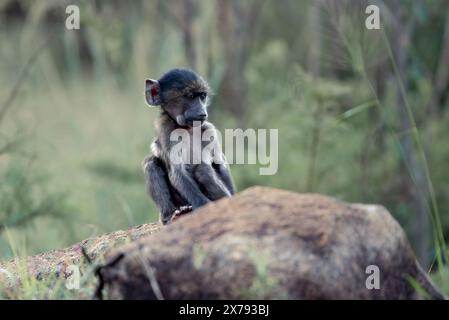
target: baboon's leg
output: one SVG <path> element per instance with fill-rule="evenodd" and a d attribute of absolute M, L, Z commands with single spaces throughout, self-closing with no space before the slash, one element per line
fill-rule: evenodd
<path fill-rule="evenodd" d="M 172 197 L 168 180 L 168 176 L 163 162 L 158 158 L 154 156 L 149 156 L 144 159 L 143 164 L 147 189 L 147 191 L 160 209 L 160 219 L 163 224 L 168 223 L 177 209 Z"/>
<path fill-rule="evenodd" d="M 205 191 L 209 199 L 213 201 L 224 197 L 231 196 L 231 194 L 227 188 L 221 180 L 217 175 L 216 172 L 212 166 L 204 163 L 197 165 L 194 174 L 195 178 Z"/>
<path fill-rule="evenodd" d="M 235 194 L 235 190 L 230 172 L 228 165 L 223 164 L 219 164 L 213 163 L 212 165 L 216 172 L 218 176 L 227 188 L 230 194 L 233 195 Z"/>

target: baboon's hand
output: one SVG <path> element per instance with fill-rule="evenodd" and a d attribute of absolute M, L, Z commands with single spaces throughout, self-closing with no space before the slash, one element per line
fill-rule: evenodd
<path fill-rule="evenodd" d="M 170 219 L 170 223 L 177 219 L 182 215 L 183 215 L 192 211 L 192 206 L 188 205 L 186 206 L 182 206 L 180 207 L 176 210 L 175 211 Z"/>
<path fill-rule="evenodd" d="M 178 212 L 177 215 L 181 215 L 192 211 L 193 210 L 192 206 L 188 205 L 184 206 L 182 206 L 177 210 L 174 212 Z"/>

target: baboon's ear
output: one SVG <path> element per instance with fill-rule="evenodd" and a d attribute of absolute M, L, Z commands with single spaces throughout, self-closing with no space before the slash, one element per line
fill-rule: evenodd
<path fill-rule="evenodd" d="M 160 86 L 158 81 L 153 79 L 147 79 L 145 82 L 145 94 L 146 102 L 151 106 L 157 106 L 161 104 L 161 93 Z"/>

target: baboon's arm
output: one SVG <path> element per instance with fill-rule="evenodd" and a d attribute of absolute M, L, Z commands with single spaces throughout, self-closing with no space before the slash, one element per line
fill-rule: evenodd
<path fill-rule="evenodd" d="M 197 183 L 188 173 L 183 165 L 173 165 L 169 171 L 169 179 L 172 185 L 178 192 L 192 207 L 192 210 L 202 206 L 206 204 L 209 200 L 201 191 Z"/>
<path fill-rule="evenodd" d="M 213 163 L 213 166 L 218 176 L 224 184 L 231 195 L 235 195 L 235 190 L 230 172 L 229 167 L 227 164 L 221 164 Z"/>
<path fill-rule="evenodd" d="M 208 198 L 213 201 L 217 200 L 221 198 L 231 196 L 231 193 L 221 180 L 212 166 L 208 164 L 202 163 L 196 167 L 194 175 L 196 180 L 203 188 Z"/>

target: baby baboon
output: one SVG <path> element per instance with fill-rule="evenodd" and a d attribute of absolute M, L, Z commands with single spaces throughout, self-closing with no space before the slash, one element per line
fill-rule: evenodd
<path fill-rule="evenodd" d="M 160 219 L 163 224 L 170 222 L 175 216 L 195 209 L 209 202 L 234 194 L 234 187 L 228 166 L 221 151 L 214 126 L 206 121 L 208 116 L 206 108 L 210 100 L 210 89 L 206 81 L 194 72 L 188 69 L 173 69 L 166 73 L 158 80 L 147 79 L 145 83 L 145 92 L 146 102 L 151 106 L 161 106 L 162 112 L 156 124 L 157 136 L 151 146 L 152 154 L 144 159 L 143 164 L 148 192 L 160 209 Z M 172 141 L 171 137 L 173 132 L 178 132 L 180 128 L 188 139 Z M 193 153 L 200 154 L 200 161 L 191 162 Z M 202 137 L 205 132 L 210 136 L 209 141 L 203 141 Z M 180 153 L 171 151 L 182 149 L 183 158 L 177 157 Z M 198 137 L 193 133 L 197 130 L 202 134 Z M 199 146 L 195 152 L 195 145 Z"/>

